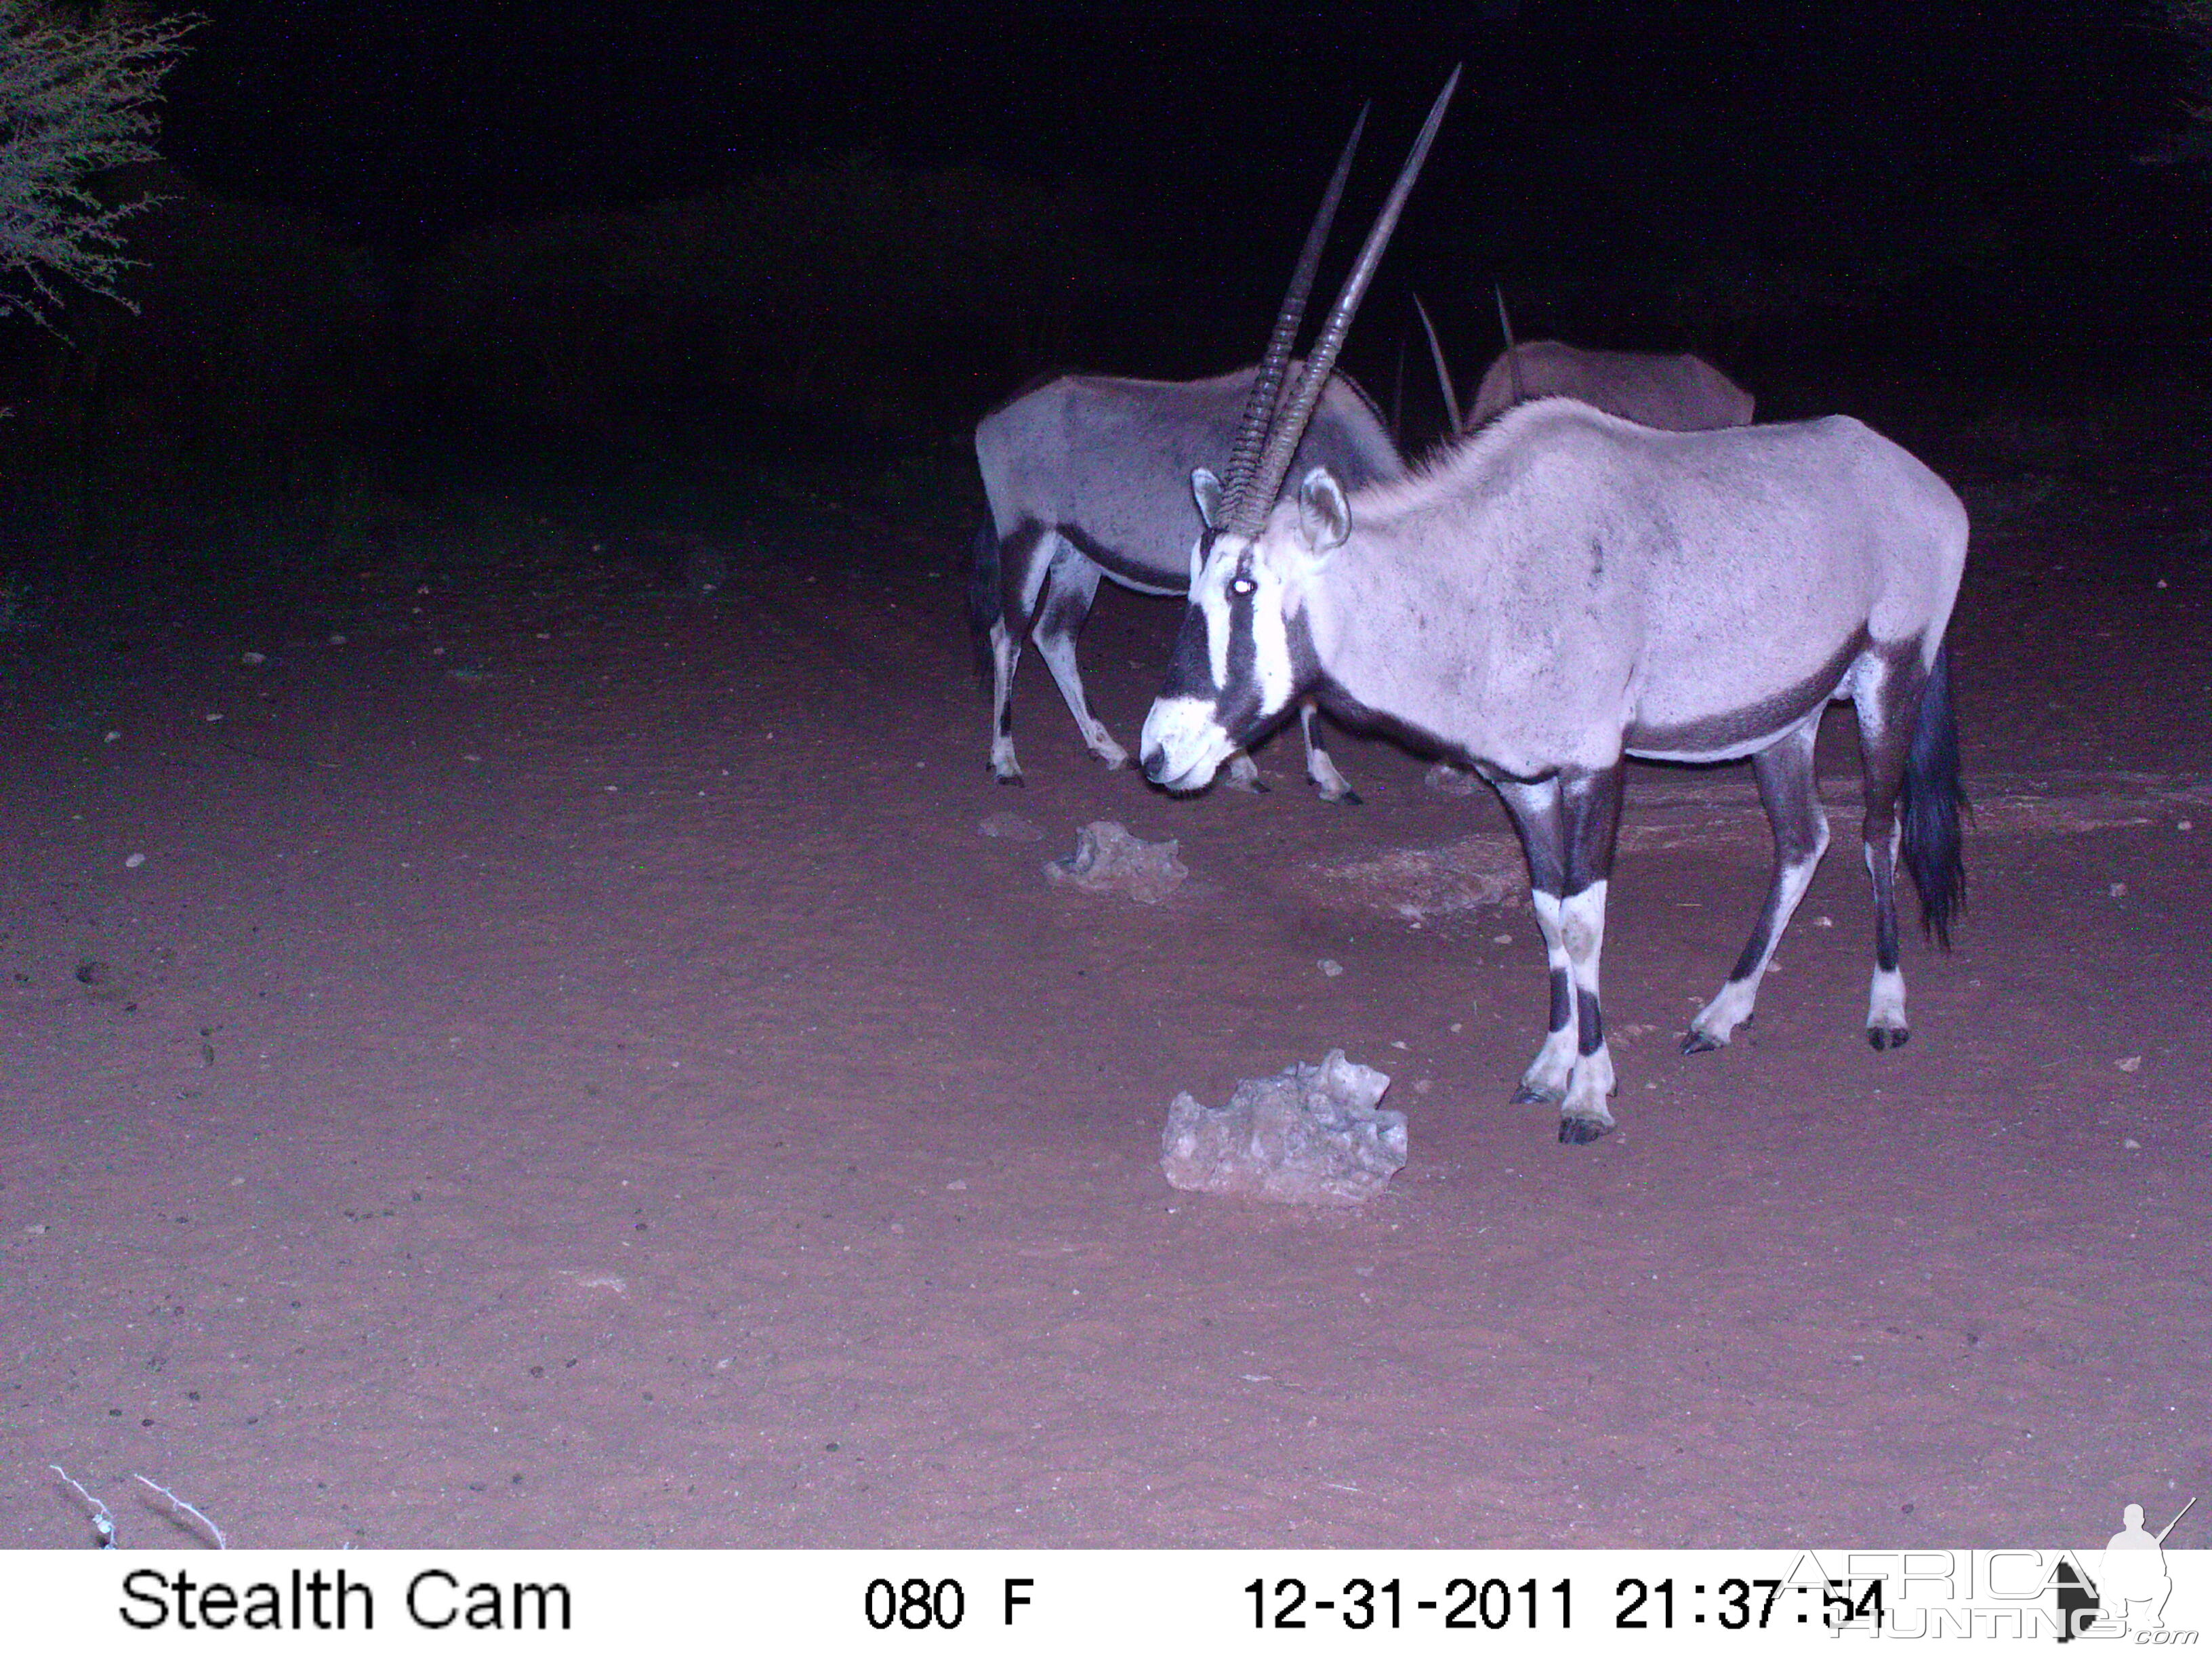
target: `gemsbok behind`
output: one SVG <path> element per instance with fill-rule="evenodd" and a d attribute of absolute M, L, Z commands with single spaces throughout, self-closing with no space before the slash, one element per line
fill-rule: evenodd
<path fill-rule="evenodd" d="M 1566 396 L 1647 426 L 1674 431 L 1692 431 L 1749 424 L 1753 418 L 1754 398 L 1721 371 L 1695 355 L 1596 349 L 1546 340 L 1510 346 L 1485 372 L 1466 422 L 1470 428 L 1481 427 L 1518 403 L 1553 396 Z"/>
<path fill-rule="evenodd" d="M 983 417 L 974 440 L 989 512 L 978 532 L 969 592 L 969 621 L 992 682 L 991 771 L 1002 785 L 1024 782 L 1012 738 L 1012 692 L 1024 641 L 1034 641 L 1090 750 L 1110 769 L 1124 764 L 1127 754 L 1089 708 L 1076 657 L 1076 637 L 1103 577 L 1141 594 L 1183 595 L 1194 573 L 1204 526 L 1194 518 L 1185 482 L 1195 468 L 1224 461 L 1232 483 L 1257 461 L 1259 441 L 1300 366 L 1291 356 L 1314 278 L 1366 121 L 1364 109 L 1342 153 L 1304 243 L 1261 362 L 1226 375 L 1186 382 L 1063 375 L 1031 388 Z M 1357 484 L 1403 475 L 1405 464 L 1372 402 L 1347 376 L 1331 376 L 1302 438 L 1299 458 Z M 1324 799 L 1355 805 L 1359 799 L 1329 759 L 1312 707 L 1301 709 L 1309 778 Z M 1257 788 L 1256 766 L 1242 752 L 1230 760 L 1231 782 Z"/>
<path fill-rule="evenodd" d="M 1495 291 L 1499 325 L 1507 346 L 1481 377 L 1473 409 L 1462 416 L 1439 337 L 1425 308 L 1415 298 L 1454 434 L 1479 428 L 1519 404 L 1548 397 L 1568 397 L 1641 424 L 1674 431 L 1705 430 L 1752 423 L 1755 404 L 1753 396 L 1696 355 L 1596 349 L 1553 341 L 1516 343 L 1501 285 Z"/>

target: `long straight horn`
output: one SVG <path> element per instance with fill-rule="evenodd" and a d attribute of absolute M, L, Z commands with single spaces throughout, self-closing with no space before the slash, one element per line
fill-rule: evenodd
<path fill-rule="evenodd" d="M 1308 356 L 1297 390 L 1268 432 L 1266 448 L 1228 528 L 1249 538 L 1256 535 L 1272 509 L 1303 435 L 1328 380 L 1358 304 L 1369 285 L 1461 77 L 1461 67 L 1455 67 L 1432 106 L 1406 164 L 1384 204 L 1329 316 Z"/>
<path fill-rule="evenodd" d="M 1437 333 L 1423 303 L 1415 294 L 1413 302 L 1425 332 L 1445 404 L 1451 433 L 1455 436 L 1462 430 L 1462 417 L 1454 385 Z"/>
<path fill-rule="evenodd" d="M 1287 369 L 1318 267 L 1371 105 L 1363 106 L 1312 223 L 1251 390 L 1224 476 L 1224 515 L 1233 514 L 1249 480 L 1282 399 Z"/>
<path fill-rule="evenodd" d="M 1516 404 L 1526 400 L 1526 392 L 1517 354 L 1517 349 L 1502 290 L 1502 281 L 1493 284 L 1499 319 L 1506 349 L 1506 356 L 1514 401 Z"/>

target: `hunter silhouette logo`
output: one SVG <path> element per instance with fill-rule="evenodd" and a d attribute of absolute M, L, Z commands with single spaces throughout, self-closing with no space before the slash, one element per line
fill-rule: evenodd
<path fill-rule="evenodd" d="M 2108 1540 L 2094 1581 L 2086 1581 L 2069 1560 L 2062 1562 L 2053 1577 L 2063 1626 L 2058 1640 L 2065 1643 L 2089 1632 L 2093 1626 L 2111 1626 L 2111 1633 L 2163 1632 L 2162 1613 L 2172 1587 L 2162 1553 L 2162 1543 L 2197 1502 L 2193 1496 L 2160 1532 L 2153 1534 L 2144 1528 L 2142 1506 L 2129 1504 L 2123 1512 L 2123 1529 Z"/>

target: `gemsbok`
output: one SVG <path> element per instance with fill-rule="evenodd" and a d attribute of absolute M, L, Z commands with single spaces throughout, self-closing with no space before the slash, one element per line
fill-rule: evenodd
<path fill-rule="evenodd" d="M 1295 495 L 1278 501 L 1303 426 L 1373 268 L 1363 253 L 1238 497 L 1202 470 L 1192 487 L 1214 533 L 1140 745 L 1145 775 L 1173 792 L 1203 788 L 1226 756 L 1261 738 L 1300 699 L 1313 697 L 1352 723 L 1379 726 L 1479 773 L 1498 787 L 1522 842 L 1550 969 L 1550 1029 L 1515 1098 L 1559 1103 L 1562 1142 L 1588 1143 L 1611 1128 L 1615 1074 L 1600 1003 L 1600 961 L 1626 757 L 1711 763 L 1750 757 L 1776 844 L 1775 872 L 1750 939 L 1723 988 L 1692 1021 L 1684 1053 L 1718 1048 L 1751 1014 L 1761 975 L 1829 841 L 1814 769 L 1814 733 L 1829 702 L 1848 698 L 1856 708 L 1863 776 L 1861 836 L 1875 905 L 1875 960 L 1865 1029 L 1877 1051 L 1907 1040 L 1895 883 L 1900 854 L 1919 890 L 1923 925 L 1943 945 L 1964 893 L 1958 746 L 1944 638 L 1967 552 L 1967 517 L 1955 492 L 1906 451 L 1850 417 L 1684 433 L 1657 430 L 1562 398 L 1528 402 L 1452 445 L 1413 477 L 1351 491 L 1324 467 L 1307 471 Z"/>
<path fill-rule="evenodd" d="M 1091 752 L 1114 769 L 1128 756 L 1089 708 L 1076 659 L 1075 638 L 1103 577 L 1140 593 L 1186 594 L 1212 531 L 1194 515 L 1184 481 L 1196 470 L 1224 459 L 1231 491 L 1237 490 L 1257 461 L 1261 441 L 1303 366 L 1291 356 L 1314 278 L 1367 118 L 1361 111 L 1304 241 L 1267 348 L 1258 365 L 1213 379 L 1183 383 L 1076 375 L 1050 380 L 995 410 L 979 424 L 975 441 L 990 513 L 978 533 L 969 593 L 970 624 L 992 678 L 991 771 L 1005 785 L 1024 781 L 1012 738 L 1011 691 L 1024 639 L 1034 639 Z M 1402 477 L 1406 467 L 1375 405 L 1347 376 L 1325 374 L 1297 447 L 1299 458 L 1357 484 Z M 1312 706 L 1300 709 L 1309 777 L 1324 799 L 1355 804 L 1359 799 L 1328 755 Z M 1395 199 L 1400 206 L 1458 80 L 1456 70 L 1440 95 Z M 1229 757 L 1229 782 L 1257 787 L 1257 771 L 1248 753 Z"/>

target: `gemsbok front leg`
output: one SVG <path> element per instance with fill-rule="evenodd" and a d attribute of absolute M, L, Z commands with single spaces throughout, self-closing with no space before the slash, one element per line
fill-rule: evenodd
<path fill-rule="evenodd" d="M 1606 1038 L 1600 990 L 1600 968 L 1610 872 L 1617 837 L 1624 769 L 1619 762 L 1599 770 L 1565 775 L 1537 784 L 1499 783 L 1500 791 L 1521 836 L 1529 866 L 1533 907 L 1546 945 L 1550 984 L 1550 1029 L 1516 1097 L 1516 1102 L 1558 1101 L 1560 1107 L 1559 1141 L 1586 1145 L 1615 1127 L 1607 1101 L 1616 1086 L 1615 1068 Z"/>
<path fill-rule="evenodd" d="M 1354 805 L 1362 804 L 1362 799 L 1336 768 L 1326 749 L 1320 726 L 1318 709 L 1310 697 L 1300 704 L 1300 722 L 1306 750 L 1307 775 L 1323 801 Z"/>
<path fill-rule="evenodd" d="M 1751 1020 L 1758 989 L 1782 935 L 1811 882 L 1829 842 L 1828 828 L 1818 795 L 1814 757 L 1820 709 L 1808 720 L 1753 758 L 1753 770 L 1775 842 L 1775 871 L 1751 937 L 1723 988 L 1694 1018 L 1680 1045 L 1683 1054 L 1710 1052 L 1729 1043 L 1735 1028 Z"/>

